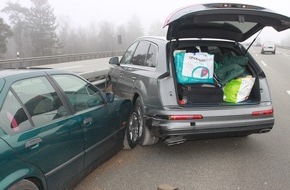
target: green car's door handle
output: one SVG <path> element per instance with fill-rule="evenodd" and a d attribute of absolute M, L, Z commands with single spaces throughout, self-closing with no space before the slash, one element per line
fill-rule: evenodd
<path fill-rule="evenodd" d="M 92 118 L 85 118 L 83 122 L 84 126 L 85 127 L 91 124 L 92 122 Z"/>
<path fill-rule="evenodd" d="M 26 142 L 25 145 L 26 148 L 31 148 L 32 149 L 37 148 L 42 141 L 43 140 L 39 137 L 32 139 Z"/>

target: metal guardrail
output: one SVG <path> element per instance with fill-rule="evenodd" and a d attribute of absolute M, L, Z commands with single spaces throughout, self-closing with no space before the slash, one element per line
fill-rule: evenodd
<path fill-rule="evenodd" d="M 0 60 L 0 69 L 15 68 L 20 68 L 34 66 L 44 65 L 48 64 L 52 64 L 77 61 L 92 59 L 96 59 L 100 58 L 117 56 L 121 56 L 124 52 L 123 50 L 119 50 L 117 51 L 106 51 L 100 52 L 84 53 L 74 54 L 56 55 L 50 56 L 34 57 L 26 58 L 12 59 Z"/>
<path fill-rule="evenodd" d="M 276 46 L 284 49 L 288 49 L 289 51 L 290 47 L 290 46 L 286 46 L 278 45 Z"/>

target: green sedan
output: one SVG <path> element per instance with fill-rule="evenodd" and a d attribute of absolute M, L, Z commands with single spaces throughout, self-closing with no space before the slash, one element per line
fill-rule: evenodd
<path fill-rule="evenodd" d="M 0 161 L 0 189 L 17 190 L 47 190 L 70 189 L 75 185 L 95 168 L 116 154 L 123 148 L 134 148 L 138 142 L 138 118 L 133 109 L 132 103 L 128 100 L 116 97 L 111 93 L 105 93 L 81 77 L 73 73 L 61 70 L 46 69 L 42 70 L 24 69 L 0 70 Z"/>

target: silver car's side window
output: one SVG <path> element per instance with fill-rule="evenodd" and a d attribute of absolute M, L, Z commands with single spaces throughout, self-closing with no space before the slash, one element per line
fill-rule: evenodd
<path fill-rule="evenodd" d="M 157 50 L 158 50 L 156 45 L 151 43 L 148 41 L 141 41 L 138 46 L 131 60 L 131 64 L 140 66 L 151 67 L 156 67 L 157 57 Z"/>
<path fill-rule="evenodd" d="M 138 42 L 137 42 L 133 44 L 129 47 L 120 61 L 120 64 L 131 64 L 131 60 L 138 44 Z"/>
<path fill-rule="evenodd" d="M 148 41 L 141 41 L 138 46 L 131 61 L 132 64 L 134 65 L 147 66 L 146 64 L 147 54 L 150 44 Z"/>
<path fill-rule="evenodd" d="M 156 67 L 157 61 L 157 53 L 158 49 L 156 45 L 152 44 L 150 44 L 150 46 L 149 50 L 147 54 L 146 65 L 150 67 Z"/>

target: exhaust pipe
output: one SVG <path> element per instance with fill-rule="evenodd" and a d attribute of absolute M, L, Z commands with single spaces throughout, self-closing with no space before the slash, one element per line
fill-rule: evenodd
<path fill-rule="evenodd" d="M 262 129 L 262 130 L 258 132 L 260 133 L 266 133 L 270 131 L 272 129 Z"/>
<path fill-rule="evenodd" d="M 169 146 L 181 144 L 185 142 L 187 140 L 182 136 L 170 136 L 170 137 L 164 140 L 164 143 L 168 145 Z"/>

